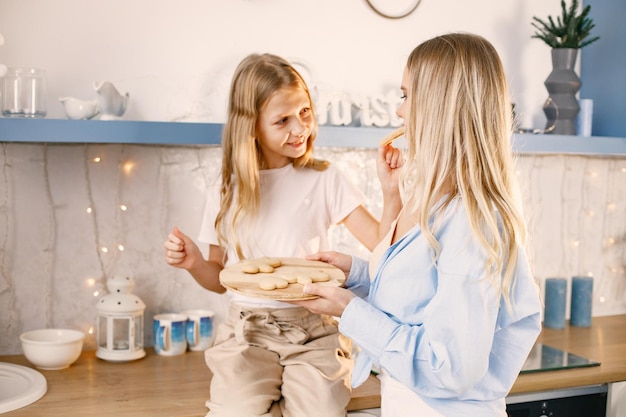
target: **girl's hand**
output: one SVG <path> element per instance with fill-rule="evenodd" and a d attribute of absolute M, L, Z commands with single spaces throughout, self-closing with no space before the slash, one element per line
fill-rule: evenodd
<path fill-rule="evenodd" d="M 188 236 L 184 234 L 176 227 L 174 227 L 172 233 L 168 234 L 168 239 L 164 243 L 164 254 L 165 262 L 176 267 L 189 270 L 198 262 L 203 260 L 202 254 L 196 244 Z"/>
<path fill-rule="evenodd" d="M 311 300 L 291 301 L 290 303 L 303 307 L 314 313 L 340 317 L 349 303 L 355 296 L 351 291 L 343 288 L 327 286 L 319 284 L 308 284 L 304 286 L 304 293 L 320 296 Z"/>

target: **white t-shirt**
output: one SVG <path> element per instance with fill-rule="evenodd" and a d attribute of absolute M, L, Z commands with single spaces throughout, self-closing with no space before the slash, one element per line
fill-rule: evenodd
<path fill-rule="evenodd" d="M 329 227 L 342 221 L 355 209 L 366 202 L 364 194 L 341 173 L 331 165 L 324 172 L 306 168 L 296 168 L 290 164 L 282 168 L 265 170 L 260 171 L 260 190 L 261 200 L 258 215 L 253 225 L 245 229 L 246 236 L 241 239 L 242 250 L 246 258 L 271 257 L 303 257 L 321 250 L 331 250 L 328 233 Z M 219 208 L 219 184 L 209 190 L 198 241 L 208 244 L 218 245 L 217 235 L 214 224 Z M 244 296 L 228 290 L 230 301 L 242 305 L 258 307 L 284 308 L 295 307 L 287 303 Z M 229 248 L 227 265 L 239 261 L 235 251 Z"/>

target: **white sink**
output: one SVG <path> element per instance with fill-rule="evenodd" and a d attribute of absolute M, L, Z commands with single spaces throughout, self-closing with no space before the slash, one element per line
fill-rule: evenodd
<path fill-rule="evenodd" d="M 28 405 L 40 399 L 47 391 L 47 383 L 45 377 L 37 371 L 31 368 L 14 364 L 0 362 L 0 414 L 8 412 Z"/>

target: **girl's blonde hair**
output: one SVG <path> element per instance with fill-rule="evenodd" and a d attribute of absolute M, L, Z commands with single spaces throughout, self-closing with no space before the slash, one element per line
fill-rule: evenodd
<path fill-rule="evenodd" d="M 505 73 L 499 57 L 491 43 L 479 36 L 467 34 L 447 34 L 426 41 L 413 50 L 407 61 L 410 94 L 405 117 L 408 148 L 407 162 L 401 178 L 401 192 L 407 209 L 417 217 L 419 225 L 431 245 L 435 260 L 441 251 L 435 236 L 438 222 L 444 210 L 455 197 L 460 197 L 468 213 L 473 232 L 487 252 L 488 258 L 485 267 L 489 278 L 501 291 L 506 302 L 510 307 L 510 294 L 514 281 L 514 273 L 518 257 L 518 248 L 526 243 L 526 231 L 515 176 L 510 139 L 513 129 L 513 115 Z M 444 197 L 443 204 L 438 204 Z"/>
<path fill-rule="evenodd" d="M 240 259 L 244 258 L 241 242 L 245 240 L 245 234 L 259 207 L 260 199 L 259 170 L 265 167 L 263 155 L 257 139 L 257 123 L 260 111 L 276 91 L 284 89 L 299 89 L 306 92 L 310 102 L 314 124 L 311 135 L 308 139 L 305 153 L 293 161 L 294 166 L 324 170 L 329 164 L 325 161 L 318 160 L 313 157 L 313 146 L 317 131 L 317 123 L 309 90 L 303 78 L 289 62 L 273 54 L 251 54 L 242 60 L 235 71 L 231 85 L 228 108 L 228 117 L 223 129 L 222 140 L 223 155 L 221 177 L 220 207 L 215 224 L 220 245 L 227 248 L 233 246 Z"/>

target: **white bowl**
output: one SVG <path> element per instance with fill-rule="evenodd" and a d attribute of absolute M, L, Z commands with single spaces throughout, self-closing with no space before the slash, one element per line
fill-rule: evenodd
<path fill-rule="evenodd" d="M 90 119 L 98 114 L 98 104 L 97 100 L 82 100 L 71 97 L 59 97 L 59 101 L 62 103 L 64 111 L 68 119 L 72 119 L 76 120 L 81 119 Z"/>
<path fill-rule="evenodd" d="M 24 354 L 27 360 L 38 368 L 45 370 L 55 370 L 67 368 L 78 359 L 82 351 L 84 333 L 76 330 L 62 329 L 39 329 L 21 333 L 20 338 Z"/>

